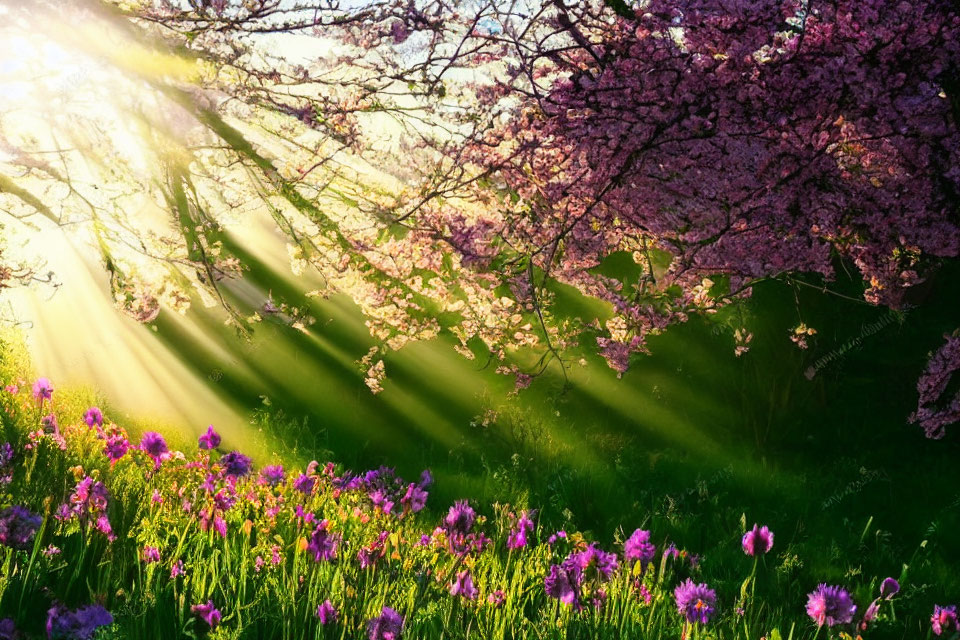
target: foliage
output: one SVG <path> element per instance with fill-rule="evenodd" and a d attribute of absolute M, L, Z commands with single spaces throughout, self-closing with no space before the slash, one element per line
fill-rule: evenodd
<path fill-rule="evenodd" d="M 18 136 L 9 114 L 6 164 L 18 179 L 5 198 L 18 220 L 34 215 L 87 228 L 110 274 L 120 308 L 149 322 L 165 307 L 183 311 L 197 298 L 226 307 L 239 330 L 252 331 L 259 316 L 242 313 L 227 293 L 247 265 L 242 247 L 249 217 L 266 212 L 287 238 L 294 275 L 313 268 L 326 280 L 320 295 L 345 292 L 361 306 L 379 346 L 363 360 L 373 392 L 383 387 L 383 351 L 448 330 L 466 358 L 491 357 L 522 386 L 552 363 L 571 366 L 570 350 L 584 340 L 595 342 L 611 366 L 622 373 L 633 353 L 646 351 L 647 338 L 694 314 L 709 314 L 748 295 L 759 280 L 812 272 L 827 284 L 840 264 L 858 269 L 868 302 L 900 307 L 943 258 L 957 256 L 959 10 L 952 2 L 776 2 L 660 1 L 632 7 L 627 3 L 378 1 L 361 4 L 222 0 L 215 2 L 78 3 L 80 13 L 97 26 L 96 40 L 58 32 L 45 25 L 46 3 L 19 10 L 7 29 L 27 29 L 94 62 L 77 95 L 113 91 L 98 114 L 70 105 L 57 118 L 38 103 L 33 124 L 50 135 Z M 564 285 L 598 301 L 610 314 L 562 313 L 558 301 Z M 143 199 L 168 222 L 143 226 L 133 221 Z M 309 324 L 297 299 L 281 306 L 294 324 Z M 47 160 L 44 147 L 63 136 L 78 143 Z M 751 327 L 739 327 L 737 355 L 749 350 Z M 299 38 L 303 51 L 273 45 Z M 630 264 L 613 270 L 610 264 L 625 255 Z M 269 297 L 264 309 L 281 310 Z"/>

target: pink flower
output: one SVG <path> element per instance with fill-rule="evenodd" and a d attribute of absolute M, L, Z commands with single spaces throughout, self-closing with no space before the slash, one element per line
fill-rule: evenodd
<path fill-rule="evenodd" d="M 142 555 L 142 559 L 145 564 L 149 564 L 161 561 L 160 560 L 160 556 L 159 549 L 155 547 L 147 545 L 143 548 Z"/>
<path fill-rule="evenodd" d="M 769 552 L 773 545 L 774 535 L 767 526 L 759 527 L 755 524 L 752 530 L 746 532 L 742 539 L 742 546 L 745 554 L 749 556 L 763 555 Z"/>

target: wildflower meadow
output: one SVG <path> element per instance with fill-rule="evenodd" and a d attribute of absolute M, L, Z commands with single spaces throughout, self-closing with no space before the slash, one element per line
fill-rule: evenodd
<path fill-rule="evenodd" d="M 367 638 L 371 640 L 410 638 L 837 638 L 904 637 L 898 601 L 911 576 L 906 563 L 892 576 L 854 576 L 840 584 L 808 582 L 801 600 L 767 562 L 780 543 L 776 530 L 743 519 L 741 531 L 717 532 L 734 551 L 720 568 L 683 540 L 672 540 L 643 527 L 629 529 L 604 544 L 579 531 L 551 528 L 539 518 L 536 505 L 484 504 L 467 497 L 450 505 L 430 504 L 434 480 L 429 469 L 407 481 L 388 466 L 354 473 L 331 461 L 313 461 L 303 469 L 276 464 L 257 465 L 241 451 L 225 450 L 216 428 L 210 424 L 185 451 L 171 449 L 162 434 L 150 430 L 134 435 L 96 407 L 59 409 L 55 383 L 44 378 L 11 381 L 2 392 L 4 442 L 0 446 L 3 506 L 0 510 L 0 551 L 4 575 L 0 584 L 0 637 L 99 638 Z M 931 601 L 921 636 L 958 637 L 956 603 Z"/>

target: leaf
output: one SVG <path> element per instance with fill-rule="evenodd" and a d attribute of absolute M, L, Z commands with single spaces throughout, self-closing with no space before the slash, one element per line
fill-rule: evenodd
<path fill-rule="evenodd" d="M 605 0 L 605 4 L 621 17 L 631 19 L 635 18 L 635 14 L 626 3 L 624 0 Z"/>

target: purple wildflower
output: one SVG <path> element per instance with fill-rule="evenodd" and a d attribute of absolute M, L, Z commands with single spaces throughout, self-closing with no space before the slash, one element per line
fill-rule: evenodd
<path fill-rule="evenodd" d="M 526 529 L 520 528 L 510 532 L 508 535 L 507 544 L 507 549 L 518 549 L 526 547 L 527 543 L 526 534 Z"/>
<path fill-rule="evenodd" d="M 874 599 L 865 611 L 859 626 L 861 630 L 865 630 L 868 624 L 874 620 L 879 612 L 879 599 Z"/>
<path fill-rule="evenodd" d="M 358 551 L 357 556 L 361 569 L 364 569 L 368 568 L 376 563 L 380 556 L 379 550 L 373 548 L 365 547 Z"/>
<path fill-rule="evenodd" d="M 338 617 L 338 613 L 328 598 L 317 608 L 316 615 L 321 625 L 326 625 L 335 622 Z"/>
<path fill-rule="evenodd" d="M 933 614 L 931 618 L 931 624 L 933 633 L 938 636 L 951 631 L 958 629 L 958 617 L 955 605 L 943 607 L 935 605 Z"/>
<path fill-rule="evenodd" d="M 185 574 L 185 567 L 183 562 L 181 559 L 177 559 L 172 565 L 170 575 L 171 579 L 175 578 L 181 575 Z"/>
<path fill-rule="evenodd" d="M 142 556 L 142 560 L 145 564 L 149 564 L 161 561 L 160 560 L 160 553 L 158 548 L 148 545 L 143 548 Z"/>
<path fill-rule="evenodd" d="M 847 591 L 838 586 L 829 586 L 821 583 L 816 590 L 808 594 L 808 602 L 806 606 L 807 614 L 821 627 L 825 624 L 829 627 L 839 624 L 846 624 L 851 622 L 856 611 L 856 607 Z"/>
<path fill-rule="evenodd" d="M 494 607 L 497 608 L 502 607 L 506 599 L 504 591 L 498 589 L 490 593 L 487 598 L 487 602 Z"/>
<path fill-rule="evenodd" d="M 449 588 L 450 594 L 456 596 L 458 595 L 468 600 L 475 600 L 479 592 L 474 585 L 469 571 L 466 570 L 458 573 L 455 581 L 451 583 Z"/>
<path fill-rule="evenodd" d="M 140 449 L 146 453 L 150 457 L 158 464 L 163 455 L 169 452 L 167 444 L 164 439 L 159 433 L 153 432 L 147 432 L 142 435 L 140 445 Z"/>
<path fill-rule="evenodd" d="M 305 474 L 300 474 L 294 482 L 294 489 L 304 494 L 310 494 L 312 491 L 315 484 L 315 477 Z"/>
<path fill-rule="evenodd" d="M 51 413 L 46 415 L 41 418 L 41 425 L 45 433 L 59 433 L 58 422 L 55 414 Z"/>
<path fill-rule="evenodd" d="M 433 477 L 431 473 L 428 469 L 424 469 L 421 474 L 420 478 L 419 485 L 422 489 L 425 489 L 433 483 Z"/>
<path fill-rule="evenodd" d="M 103 415 L 101 410 L 97 407 L 94 406 L 87 409 L 83 417 L 84 422 L 90 427 L 98 426 L 102 426 L 103 422 Z"/>
<path fill-rule="evenodd" d="M 284 481 L 285 473 L 282 465 L 269 465 L 262 468 L 260 472 L 260 483 L 271 486 L 275 486 L 280 484 Z"/>
<path fill-rule="evenodd" d="M 337 542 L 337 538 L 328 532 L 329 521 L 324 518 L 317 526 L 312 534 L 306 550 L 312 554 L 315 562 L 326 561 L 330 561 L 336 558 Z"/>
<path fill-rule="evenodd" d="M 110 542 L 115 541 L 116 537 L 112 530 L 111 525 L 106 514 L 101 514 L 96 518 L 95 528 L 107 537 Z"/>
<path fill-rule="evenodd" d="M 109 496 L 109 492 L 104 482 L 96 481 L 91 476 L 86 476 L 82 480 L 78 482 L 70 499 L 71 503 L 76 507 L 80 507 L 89 512 L 97 512 L 104 511 L 107 507 Z"/>
<path fill-rule="evenodd" d="M 880 593 L 881 597 L 888 600 L 893 598 L 900 590 L 900 585 L 894 578 L 888 577 L 881 582 Z"/>
<path fill-rule="evenodd" d="M 212 600 L 208 600 L 206 604 L 195 604 L 191 606 L 191 612 L 201 618 L 211 630 L 219 625 L 222 616 L 220 611 L 213 604 Z"/>
<path fill-rule="evenodd" d="M 33 397 L 42 404 L 44 400 L 50 399 L 54 390 L 53 386 L 49 379 L 45 377 L 41 377 L 36 380 L 32 387 Z"/>
<path fill-rule="evenodd" d="M 221 442 L 221 436 L 214 430 L 213 425 L 209 425 L 207 431 L 198 438 L 198 445 L 200 449 L 209 450 L 217 449 Z"/>
<path fill-rule="evenodd" d="M 14 453 L 12 445 L 7 441 L 0 446 L 0 485 L 12 483 L 13 475 L 13 467 L 12 463 L 14 458 Z"/>
<path fill-rule="evenodd" d="M 644 604 L 649 605 L 652 603 L 652 594 L 644 583 L 640 583 L 639 590 L 639 595 Z"/>
<path fill-rule="evenodd" d="M 652 560 L 656 553 L 656 547 L 650 542 L 651 532 L 647 530 L 636 529 L 624 543 L 624 557 L 626 562 L 630 564 L 641 562 L 641 566 L 645 566 Z"/>
<path fill-rule="evenodd" d="M 225 519 L 220 515 L 218 514 L 213 517 L 213 528 L 222 538 L 226 538 L 227 532 L 227 525 Z"/>
<path fill-rule="evenodd" d="M 694 623 L 707 624 L 715 611 L 716 595 L 715 591 L 709 588 L 704 583 L 696 584 L 690 578 L 676 587 L 674 593 L 678 610 L 685 618 L 687 622 Z"/>
<path fill-rule="evenodd" d="M 0 511 L 0 544 L 15 549 L 25 550 L 29 548 L 36 533 L 43 521 L 42 517 L 21 506 L 13 505 Z"/>
<path fill-rule="evenodd" d="M 88 640 L 92 638 L 97 628 L 113 624 L 113 616 L 100 605 L 89 605 L 72 611 L 60 604 L 55 603 L 48 612 L 46 628 L 48 638 L 61 638 L 71 640 Z"/>
<path fill-rule="evenodd" d="M 302 525 L 307 526 L 313 523 L 316 519 L 315 515 L 311 512 L 306 512 L 303 508 L 303 506 L 298 504 L 295 507 L 294 511 L 295 515 L 299 521 L 302 521 Z"/>
<path fill-rule="evenodd" d="M 237 451 L 232 451 L 220 457 L 220 464 L 223 465 L 226 475 L 239 478 L 247 476 L 252 471 L 252 460 L 247 456 Z"/>
<path fill-rule="evenodd" d="M 384 545 L 389 536 L 389 531 L 382 531 L 374 542 L 362 548 L 358 551 L 357 556 L 361 569 L 365 569 L 375 564 L 378 559 L 382 557 L 385 553 Z"/>
<path fill-rule="evenodd" d="M 578 595 L 582 578 L 582 572 L 578 565 L 564 566 L 554 564 L 550 566 L 550 571 L 544 580 L 545 591 L 548 596 L 558 600 L 563 603 L 578 606 Z M 564 561 L 563 565 L 568 564 Z"/>
<path fill-rule="evenodd" d="M 445 524 L 448 532 L 455 533 L 467 534 L 472 527 L 476 517 L 476 513 L 469 505 L 467 501 L 457 501 L 449 510 L 445 520 Z"/>
<path fill-rule="evenodd" d="M 21 636 L 17 630 L 13 619 L 9 618 L 0 619 L 0 640 L 18 640 Z"/>
<path fill-rule="evenodd" d="M 564 565 L 568 565 L 576 564 L 581 571 L 585 573 L 592 569 L 596 570 L 597 575 L 604 580 L 609 580 L 618 566 L 617 554 L 605 552 L 594 544 L 590 544 L 585 550 L 579 552 L 573 553 L 564 561 Z"/>
<path fill-rule="evenodd" d="M 409 508 L 414 513 L 421 511 L 425 506 L 428 496 L 428 492 L 423 489 L 422 486 L 411 483 L 408 486 L 404 496 L 400 501 L 405 509 Z"/>
<path fill-rule="evenodd" d="M 104 449 L 104 455 L 114 464 L 124 456 L 130 448 L 130 444 L 125 437 L 118 435 L 108 437 Z"/>
<path fill-rule="evenodd" d="M 403 627 L 403 619 L 397 611 L 389 607 L 385 606 L 381 610 L 381 615 L 368 621 L 367 628 L 367 632 L 368 640 L 396 640 L 400 637 Z"/>
<path fill-rule="evenodd" d="M 107 486 L 103 482 L 95 481 L 91 476 L 86 476 L 77 483 L 68 503 L 60 506 L 55 515 L 59 520 L 65 521 L 76 517 L 80 519 L 83 526 L 92 523 L 112 541 L 113 534 L 106 515 L 109 496 Z"/>
<path fill-rule="evenodd" d="M 742 539 L 742 546 L 745 554 L 749 556 L 763 555 L 770 551 L 773 545 L 774 535 L 767 526 L 759 527 L 756 523 L 752 530 L 746 532 Z"/>
<path fill-rule="evenodd" d="M 517 528 L 511 531 L 508 536 L 507 545 L 508 549 L 519 549 L 527 546 L 527 533 L 533 529 L 534 524 L 527 511 L 523 511 L 517 522 Z"/>

